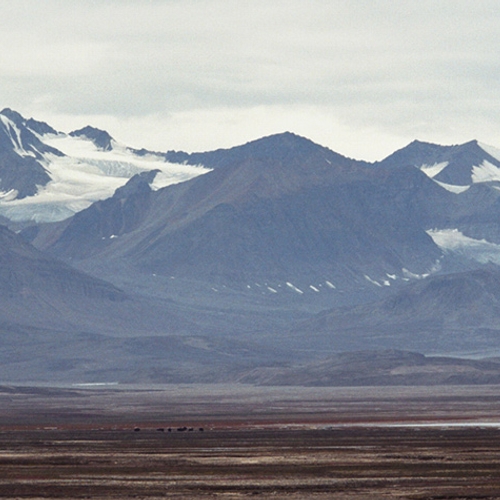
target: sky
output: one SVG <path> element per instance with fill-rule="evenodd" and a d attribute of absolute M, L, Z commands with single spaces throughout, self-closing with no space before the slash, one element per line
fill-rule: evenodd
<path fill-rule="evenodd" d="M 442 144 L 457 144 L 476 139 L 500 148 L 500 2 L 493 0 L 172 0 L 0 0 L 0 105 L 45 122 L 64 133 L 88 125 L 107 130 L 114 138 L 131 147 L 164 150 L 204 151 L 235 146 L 266 135 L 288 131 L 304 136 L 345 156 L 372 161 L 379 160 L 416 139 Z"/>

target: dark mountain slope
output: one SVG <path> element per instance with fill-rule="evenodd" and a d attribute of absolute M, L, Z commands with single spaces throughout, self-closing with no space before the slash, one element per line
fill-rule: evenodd
<path fill-rule="evenodd" d="M 152 191 L 150 185 L 158 171 L 149 171 L 134 175 L 123 187 L 117 189 L 113 197 L 93 203 L 89 208 L 77 213 L 71 218 L 60 223 L 50 224 L 30 227 L 22 233 L 25 239 L 36 242 L 37 246 L 41 248 L 51 248 L 52 253 L 59 257 L 65 257 L 70 260 L 86 258 L 102 250 L 112 243 L 114 238 L 132 231 L 136 228 L 144 218 L 150 208 Z"/>
<path fill-rule="evenodd" d="M 349 268 L 369 273 L 376 269 L 379 276 L 382 272 L 400 272 L 405 266 L 423 273 L 441 254 L 432 241 L 406 213 L 395 209 L 384 186 L 360 182 L 340 182 L 333 186 L 307 186 L 289 194 L 268 198 L 253 196 L 218 204 L 192 222 L 173 231 L 169 226 L 163 234 L 156 233 L 141 242 L 130 254 L 144 269 L 152 269 L 165 274 L 222 277 L 238 280 L 265 279 L 283 280 L 304 279 L 339 278 L 342 269 Z"/>
<path fill-rule="evenodd" d="M 38 251 L 4 226 L 0 226 L 0 295 L 4 297 L 27 296 L 40 293 L 47 295 L 54 294 L 63 296 L 69 292 L 74 296 L 120 301 L 126 298 L 125 294 L 112 285 L 86 275 Z"/>
<path fill-rule="evenodd" d="M 81 259 L 96 262 L 119 259 L 145 272 L 242 286 L 256 280 L 272 280 L 278 286 L 297 280 L 306 287 L 316 281 L 341 281 L 347 287 L 371 286 L 363 274 L 369 274 L 372 279 L 387 279 L 386 273 L 402 275 L 404 267 L 418 274 L 428 272 L 442 254 L 423 228 L 436 207 L 446 203 L 450 194 L 414 168 L 372 167 L 343 157 L 300 137 L 288 133 L 262 139 L 228 151 L 215 152 L 220 156 L 218 166 L 211 172 L 187 182 L 154 192 L 144 187 L 140 194 L 130 192 L 125 198 L 116 193 L 114 199 L 94 205 L 62 225 L 45 228 L 33 240 L 36 245 L 66 259 Z M 138 214 L 133 224 L 122 224 L 123 210 L 118 212 L 112 207 L 132 205 L 134 213 Z M 115 227 L 114 239 L 102 232 L 104 226 Z"/>
<path fill-rule="evenodd" d="M 187 320 L 181 320 L 174 306 L 165 301 L 146 300 L 125 293 L 111 284 L 83 273 L 37 250 L 3 226 L 0 227 L 0 324 L 14 326 L 21 328 L 54 328 L 63 332 L 73 332 L 103 333 L 120 336 L 149 334 L 153 332 L 168 333 L 188 332 L 196 328 Z"/>

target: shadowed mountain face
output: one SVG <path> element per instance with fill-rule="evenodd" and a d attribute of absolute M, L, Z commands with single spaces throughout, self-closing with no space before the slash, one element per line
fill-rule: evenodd
<path fill-rule="evenodd" d="M 41 161 L 43 153 L 51 153 L 57 155 L 62 155 L 60 152 L 42 143 L 32 130 L 52 130 L 47 124 L 33 120 L 25 120 L 21 115 L 9 109 L 5 109 L 0 112 L 0 190 L 7 193 L 11 192 L 19 198 L 35 195 L 39 186 L 44 186 L 51 180 Z"/>
<path fill-rule="evenodd" d="M 173 334 L 195 330 L 192 322 L 181 318 L 172 304 L 165 301 L 146 300 L 126 293 L 109 283 L 81 272 L 37 250 L 3 226 L 0 227 L 0 325 L 17 325 L 21 328 L 38 329 L 54 328 L 62 332 L 86 332 L 90 334 L 108 334 L 122 336 L 164 333 Z"/>
<path fill-rule="evenodd" d="M 52 295 L 86 297 L 102 300 L 125 300 L 125 294 L 113 286 L 84 274 L 63 263 L 58 261 L 28 245 L 23 239 L 13 233 L 3 226 L 0 226 L 0 295 L 5 299 L 19 296 Z"/>

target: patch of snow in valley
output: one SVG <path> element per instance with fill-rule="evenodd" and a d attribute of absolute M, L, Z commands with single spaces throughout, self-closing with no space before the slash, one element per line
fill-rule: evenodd
<path fill-rule="evenodd" d="M 456 253 L 484 264 L 490 262 L 500 265 L 500 245 L 489 242 L 483 239 L 479 240 L 466 236 L 457 229 L 448 229 L 444 230 L 430 230 L 426 232 L 440 248 L 446 251 Z"/>
<path fill-rule="evenodd" d="M 412 272 L 405 268 L 403 268 L 402 271 L 404 276 L 407 280 L 410 279 L 423 279 L 429 276 L 429 274 L 427 273 L 421 274 L 417 274 Z"/>

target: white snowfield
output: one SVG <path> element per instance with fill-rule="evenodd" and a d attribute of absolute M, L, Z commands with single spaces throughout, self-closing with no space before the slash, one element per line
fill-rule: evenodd
<path fill-rule="evenodd" d="M 83 136 L 75 137 L 62 133 L 39 136 L 40 140 L 63 153 L 65 156 L 50 154 L 43 155 L 42 163 L 52 179 L 46 186 L 40 187 L 37 195 L 17 200 L 15 191 L 0 193 L 0 213 L 15 221 L 32 220 L 39 222 L 52 222 L 62 220 L 86 208 L 96 201 L 103 200 L 112 196 L 116 189 L 124 185 L 133 175 L 146 171 L 160 170 L 150 187 L 155 190 L 184 181 L 210 171 L 202 166 L 167 163 L 159 153 L 140 156 L 113 140 L 111 151 L 102 151 L 90 140 Z M 24 156 L 33 154 L 24 150 L 14 124 L 0 114 L 0 119 L 10 127 L 12 140 L 18 154 Z"/>
<path fill-rule="evenodd" d="M 443 230 L 430 230 L 426 232 L 442 250 L 462 255 L 465 257 L 479 262 L 485 264 L 489 262 L 496 264 L 500 264 L 500 245 L 487 241 L 483 239 L 479 240 L 471 238 L 463 234 L 457 229 L 447 229 Z"/>

